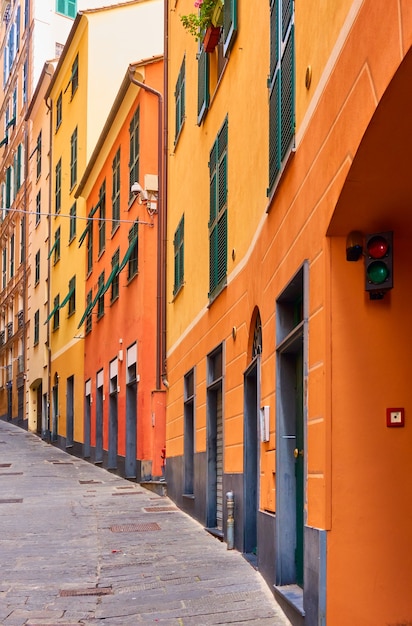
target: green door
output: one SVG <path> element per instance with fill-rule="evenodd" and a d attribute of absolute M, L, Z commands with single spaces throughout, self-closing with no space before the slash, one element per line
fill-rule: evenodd
<path fill-rule="evenodd" d="M 304 536 L 304 439 L 303 416 L 303 360 L 302 353 L 299 353 L 296 358 L 296 447 L 294 451 L 295 461 L 296 501 L 296 547 L 295 552 L 296 574 L 296 583 L 303 587 Z"/>

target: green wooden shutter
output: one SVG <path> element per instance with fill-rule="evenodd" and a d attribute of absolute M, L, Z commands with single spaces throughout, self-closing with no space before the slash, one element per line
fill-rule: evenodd
<path fill-rule="evenodd" d="M 281 161 L 284 159 L 293 139 L 295 128 L 294 105 L 294 29 L 292 25 L 284 50 L 281 63 L 281 106 L 282 110 L 281 131 Z"/>
<path fill-rule="evenodd" d="M 183 124 L 185 112 L 185 59 L 183 59 L 178 78 L 176 83 L 175 94 L 175 142 L 176 142 Z"/>
<path fill-rule="evenodd" d="M 218 135 L 210 154 L 210 209 L 209 232 L 209 297 L 213 297 L 219 288 L 223 287 L 227 272 L 227 156 L 228 134 L 228 124 L 227 118 Z"/>
<path fill-rule="evenodd" d="M 203 48 L 200 49 L 198 60 L 198 117 L 197 122 L 199 126 L 204 118 L 208 109 L 210 96 L 209 93 L 209 60 L 208 55 Z"/>
<path fill-rule="evenodd" d="M 225 0 L 223 9 L 224 13 L 223 20 L 223 52 L 226 57 L 231 47 L 236 36 L 237 30 L 237 0 Z"/>
<path fill-rule="evenodd" d="M 269 93 L 269 177 L 268 196 L 279 175 L 284 160 L 293 146 L 295 127 L 295 90 L 294 77 L 295 73 L 294 60 L 295 53 L 294 48 L 293 0 L 270 0 L 271 18 L 271 33 L 270 70 L 268 83 Z"/>

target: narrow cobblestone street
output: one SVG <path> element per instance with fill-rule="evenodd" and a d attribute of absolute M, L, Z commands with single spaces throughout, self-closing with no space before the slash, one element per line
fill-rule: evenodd
<path fill-rule="evenodd" d="M 0 422 L 0 626 L 72 626 L 80 624 L 101 624 L 125 626 L 139 624 L 194 626 L 214 624 L 234 624 L 264 626 L 285 626 L 289 624 L 262 578 L 240 555 L 207 533 L 202 526 L 174 506 L 172 501 L 51 446 L 34 435 L 6 422 Z"/>

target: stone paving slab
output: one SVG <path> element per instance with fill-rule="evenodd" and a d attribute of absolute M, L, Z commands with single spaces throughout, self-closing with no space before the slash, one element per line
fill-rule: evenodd
<path fill-rule="evenodd" d="M 81 459 L 76 458 L 9 423 L 0 421 L 0 496 L 0 626 L 70 626 L 102 624 L 109 626 L 155 625 L 168 626 L 250 625 L 259 626 L 291 626 L 262 578 L 237 551 L 228 551 L 226 545 L 207 533 L 201 525 L 177 508 L 169 498 L 158 495 Z"/>

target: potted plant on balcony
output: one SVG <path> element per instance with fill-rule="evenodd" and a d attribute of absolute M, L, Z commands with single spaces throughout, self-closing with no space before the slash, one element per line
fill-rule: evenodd
<path fill-rule="evenodd" d="M 198 10 L 198 12 L 180 16 L 183 26 L 190 34 L 194 36 L 196 41 L 202 40 L 204 48 L 206 52 L 212 52 L 216 46 L 219 40 L 223 18 L 223 0 L 196 0 L 194 5 Z"/>

